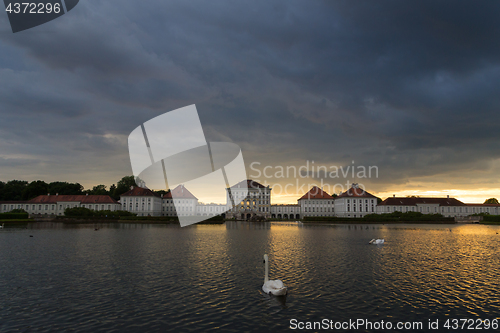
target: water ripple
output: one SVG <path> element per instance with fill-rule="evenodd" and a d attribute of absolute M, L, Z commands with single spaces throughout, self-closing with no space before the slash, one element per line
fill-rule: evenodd
<path fill-rule="evenodd" d="M 288 331 L 290 319 L 295 318 L 302 321 L 318 321 L 324 318 L 339 321 L 361 318 L 373 320 L 408 321 L 442 318 L 472 318 L 493 319 L 499 314 L 500 304 L 497 300 L 499 261 L 495 251 L 500 244 L 499 229 L 493 226 L 355 226 L 303 226 L 263 223 L 229 223 L 225 225 L 203 225 L 184 228 L 160 225 L 99 225 L 99 232 L 94 232 L 94 225 L 81 225 L 77 228 L 60 225 L 29 225 L 29 230 L 4 228 L 0 233 L 0 332 L 41 332 L 62 331 L 131 332 L 158 331 L 187 332 L 263 332 Z M 264 270 L 261 256 L 268 252 L 270 259 L 270 278 L 283 280 L 290 290 L 286 299 L 269 296 L 261 292 Z M 383 246 L 367 245 L 369 239 L 382 237 L 387 241 Z"/>

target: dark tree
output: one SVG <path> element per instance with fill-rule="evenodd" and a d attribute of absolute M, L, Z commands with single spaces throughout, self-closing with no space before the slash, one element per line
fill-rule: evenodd
<path fill-rule="evenodd" d="M 137 185 L 134 176 L 125 176 L 119 181 L 118 182 L 115 190 L 112 194 L 115 199 L 119 199 L 120 195 L 130 190 L 132 186 L 136 187 Z"/>
<path fill-rule="evenodd" d="M 30 183 L 24 188 L 23 193 L 23 200 L 30 200 L 40 195 L 45 195 L 49 193 L 48 190 L 48 185 L 46 182 L 39 180 Z"/>
<path fill-rule="evenodd" d="M 29 183 L 26 181 L 16 180 L 12 180 L 8 182 L 7 182 L 3 188 L 1 193 L 1 197 L 0 200 L 11 201 L 19 201 L 23 200 L 23 192 L 26 187 Z"/>
<path fill-rule="evenodd" d="M 154 193 L 160 196 L 163 195 L 165 195 L 170 192 L 170 188 L 169 190 L 153 190 Z"/>
<path fill-rule="evenodd" d="M 49 184 L 49 193 L 53 194 L 68 195 L 79 195 L 83 194 L 83 190 L 84 188 L 81 184 L 77 183 L 59 182 L 60 181 L 56 182 L 53 182 Z"/>
<path fill-rule="evenodd" d="M 107 190 L 106 189 L 106 185 L 101 185 L 103 184 L 95 186 L 94 186 L 92 190 L 90 191 L 92 195 L 107 195 L 109 194 Z"/>
<path fill-rule="evenodd" d="M 484 203 L 485 204 L 499 204 L 499 201 L 495 198 L 489 198 L 491 199 L 487 199 Z"/>

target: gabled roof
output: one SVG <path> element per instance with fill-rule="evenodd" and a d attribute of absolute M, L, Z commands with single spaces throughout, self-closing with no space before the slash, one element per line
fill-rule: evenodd
<path fill-rule="evenodd" d="M 353 186 L 348 190 L 339 195 L 337 198 L 377 198 L 377 197 L 366 191 L 358 187 Z"/>
<path fill-rule="evenodd" d="M 152 191 L 146 188 L 136 187 L 134 187 L 134 188 L 128 191 L 121 195 L 122 196 L 154 196 L 159 197 L 159 195 L 158 195 Z"/>
<path fill-rule="evenodd" d="M 41 195 L 29 201 L 29 203 L 46 203 L 69 202 L 76 202 L 93 204 L 94 203 L 110 203 L 116 204 L 119 203 L 108 195 Z"/>
<path fill-rule="evenodd" d="M 316 186 L 313 186 L 309 191 L 300 198 L 297 200 L 321 199 L 334 199 L 334 198 L 320 188 Z"/>
<path fill-rule="evenodd" d="M 195 196 L 182 185 L 178 185 L 177 187 L 170 192 L 172 197 L 175 199 L 197 199 Z"/>
<path fill-rule="evenodd" d="M 437 204 L 441 206 L 467 206 L 464 203 L 454 198 L 432 198 L 426 197 L 428 198 L 410 197 L 389 197 L 380 203 L 379 205 L 394 205 L 394 206 L 398 205 L 413 206 L 419 204 Z"/>
<path fill-rule="evenodd" d="M 267 187 L 253 180 L 249 179 L 245 180 L 244 180 L 230 187 L 233 188 L 238 188 L 243 186 L 247 186 L 247 188 L 255 188 L 253 189 L 261 188 L 265 188 Z"/>

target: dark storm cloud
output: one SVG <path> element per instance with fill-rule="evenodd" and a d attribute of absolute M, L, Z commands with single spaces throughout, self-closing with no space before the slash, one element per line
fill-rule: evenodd
<path fill-rule="evenodd" d="M 130 173 L 127 158 L 126 135 L 139 124 L 166 111 L 196 102 L 208 139 L 231 140 L 241 145 L 247 159 L 282 165 L 289 161 L 314 160 L 320 163 L 379 165 L 380 184 L 403 183 L 412 177 L 439 175 L 458 170 L 480 170 L 500 154 L 497 126 L 499 122 L 500 38 L 500 4 L 495 2 L 375 1 L 261 1 L 243 2 L 221 1 L 144 2 L 117 0 L 102 2 L 83 2 L 69 14 L 44 26 L 17 34 L 1 33 L 0 42 L 9 56 L 0 56 L 2 68 L 0 109 L 6 125 L 0 125 L 0 136 L 5 139 L 18 125 L 64 156 L 69 152 L 95 150 L 107 155 L 122 173 Z M 1 148 L 9 153 L 19 149 L 34 156 L 43 149 L 16 136 Z M 91 157 L 84 164 L 96 162 Z"/>

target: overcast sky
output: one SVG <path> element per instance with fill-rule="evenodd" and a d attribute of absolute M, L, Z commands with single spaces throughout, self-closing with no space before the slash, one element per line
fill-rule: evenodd
<path fill-rule="evenodd" d="M 80 182 L 87 188 L 101 183 L 109 186 L 131 172 L 126 138 L 137 126 L 162 113 L 195 103 L 208 141 L 231 141 L 241 146 L 250 177 L 255 173 L 249 167 L 252 162 L 260 162 L 262 166 L 301 166 L 312 160 L 316 165 L 335 166 L 360 165 L 378 167 L 378 178 L 367 179 L 345 178 L 324 180 L 330 184 L 356 181 L 365 185 L 368 191 L 384 198 L 389 195 L 452 195 L 469 202 L 481 202 L 490 197 L 500 197 L 500 112 L 500 2 L 448 1 L 249 1 L 176 1 L 82 0 L 70 13 L 39 27 L 12 34 L 6 13 L 0 15 L 0 181 L 13 179 Z M 293 203 L 300 192 L 274 200 Z M 267 182 L 285 184 L 296 180 L 275 178 Z M 310 183 L 321 180 L 314 176 L 304 181 Z"/>

